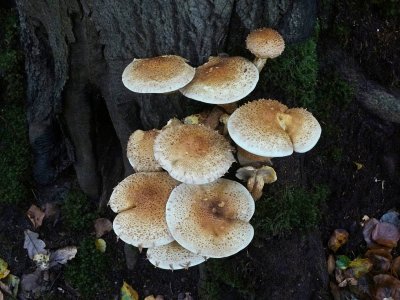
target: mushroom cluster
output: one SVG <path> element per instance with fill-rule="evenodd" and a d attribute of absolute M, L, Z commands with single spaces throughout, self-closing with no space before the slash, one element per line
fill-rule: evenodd
<path fill-rule="evenodd" d="M 248 246 L 254 236 L 254 229 L 249 222 L 254 213 L 256 200 L 261 199 L 264 184 L 277 181 L 276 171 L 271 167 L 271 158 L 291 155 L 294 151 L 302 153 L 312 149 L 320 137 L 321 127 L 311 113 L 302 108 L 290 108 L 275 100 L 259 99 L 238 107 L 237 102 L 250 94 L 256 86 L 267 58 L 275 58 L 283 52 L 285 44 L 281 35 L 273 29 L 263 28 L 250 33 L 246 41 L 247 47 L 257 58 L 253 62 L 242 57 L 210 57 L 206 63 L 194 69 L 187 60 L 175 55 L 165 55 L 152 58 L 136 59 L 126 67 L 122 75 L 122 81 L 127 88 L 138 93 L 167 93 L 179 91 L 185 96 L 194 100 L 217 105 L 212 110 L 186 117 L 183 121 L 173 118 L 163 128 L 146 131 L 137 130 L 130 136 L 127 147 L 127 157 L 135 172 L 116 185 L 108 203 L 116 215 L 113 225 L 114 231 L 123 241 L 139 248 L 148 248 L 147 253 L 148 260 L 157 267 L 171 270 L 186 268 L 202 263 L 208 258 L 219 258 L 233 255 Z M 241 167 L 237 170 L 236 177 L 247 183 L 246 187 L 235 181 L 221 178 L 236 160 L 234 152 Z"/>

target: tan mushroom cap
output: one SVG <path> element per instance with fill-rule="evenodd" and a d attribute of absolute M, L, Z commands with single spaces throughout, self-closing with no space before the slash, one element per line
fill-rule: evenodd
<path fill-rule="evenodd" d="M 141 248 L 153 247 L 166 244 L 174 240 L 168 230 L 165 218 L 165 206 L 172 189 L 179 183 L 164 172 L 152 172 L 150 173 L 137 173 L 129 176 L 122 181 L 114 190 L 111 196 L 109 204 L 114 212 L 120 212 L 115 218 L 113 224 L 113 228 L 116 234 L 125 242 Z"/>
<path fill-rule="evenodd" d="M 260 156 L 275 157 L 280 157 L 292 154 L 293 150 L 297 152 L 304 152 L 308 151 L 315 146 L 321 134 L 321 128 L 319 123 L 311 113 L 302 108 L 297 108 L 289 109 L 278 101 L 269 99 L 261 99 L 247 103 L 236 110 L 230 117 L 228 121 L 228 130 L 231 137 L 237 145 L 249 152 Z"/>
<path fill-rule="evenodd" d="M 135 59 L 127 66 L 123 72 L 122 77 L 123 84 L 129 89 L 134 92 L 141 93 L 164 93 L 177 90 L 188 84 L 193 78 L 196 70 L 188 64 L 184 58 L 174 55 L 165 55 L 151 58 L 139 59 Z"/>
<path fill-rule="evenodd" d="M 166 128 L 159 134 L 155 141 L 154 148 L 154 152 L 155 158 L 162 167 L 174 178 L 179 181 L 191 184 L 202 184 L 214 181 L 224 175 L 235 160 L 232 153 L 232 149 L 228 141 L 222 135 L 208 127 L 203 125 L 195 125 L 185 124 Z"/>
<path fill-rule="evenodd" d="M 188 269 L 188 268 L 199 264 L 205 261 L 206 257 L 195 254 L 184 248 L 175 241 L 172 242 L 166 245 L 161 246 L 152 248 L 147 250 L 147 257 L 150 262 L 155 266 L 159 268 L 166 269 L 174 270 L 183 269 Z"/>
<path fill-rule="evenodd" d="M 247 246 L 251 241 L 254 235 L 254 228 L 248 223 L 254 212 L 255 206 L 251 195 L 242 185 L 234 181 L 224 179 L 220 179 L 215 182 L 204 185 L 195 185 L 181 184 L 172 191 L 166 206 L 166 218 L 169 230 L 176 241 L 185 248 L 199 255 L 216 258 L 229 256 L 238 252 Z"/>
<path fill-rule="evenodd" d="M 285 47 L 285 43 L 282 36 L 275 30 L 270 28 L 262 28 L 253 31 L 247 36 L 246 43 L 247 49 L 258 58 L 275 58 L 279 56 L 283 52 Z"/>
<path fill-rule="evenodd" d="M 285 125 L 281 119 L 288 107 L 275 100 L 270 100 L 260 99 L 246 104 L 237 109 L 230 117 L 228 121 L 228 130 L 231 137 L 237 145 L 249 152 L 260 156 L 273 157 L 281 157 L 293 154 L 293 147 L 290 138 L 282 127 Z"/>
<path fill-rule="evenodd" d="M 187 97 L 202 102 L 214 104 L 224 104 L 237 101 L 247 96 L 255 87 L 259 78 L 259 72 L 253 63 L 242 57 L 210 57 L 209 61 L 196 69 L 196 73 L 193 80 L 186 86 L 179 90 Z"/>
<path fill-rule="evenodd" d="M 128 141 L 127 148 L 127 157 L 131 165 L 136 172 L 150 172 L 161 171 L 162 169 L 155 159 L 153 150 L 155 138 L 159 134 L 158 130 L 153 129 L 148 131 L 137 130 L 132 133 Z"/>
<path fill-rule="evenodd" d="M 306 152 L 310 150 L 315 146 L 319 139 L 321 135 L 322 130 L 320 124 L 312 114 L 308 111 L 302 108 L 294 108 L 286 110 L 286 113 L 291 117 L 286 124 L 287 128 L 286 130 L 292 141 L 294 150 L 296 152 L 302 153 Z"/>

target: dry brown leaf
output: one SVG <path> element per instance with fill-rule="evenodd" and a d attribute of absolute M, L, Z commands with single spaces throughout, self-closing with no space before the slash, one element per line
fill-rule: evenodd
<path fill-rule="evenodd" d="M 52 202 L 47 202 L 46 204 L 45 202 L 44 208 L 45 218 L 49 218 L 53 217 L 56 218 L 58 217 L 60 213 L 60 209 L 58 205 L 56 203 Z"/>
<path fill-rule="evenodd" d="M 348 241 L 349 235 L 349 234 L 346 230 L 342 229 L 336 229 L 331 236 L 328 242 L 328 247 L 334 252 L 335 252 Z"/>
<path fill-rule="evenodd" d="M 333 274 L 334 271 L 336 267 L 336 264 L 335 259 L 333 255 L 329 255 L 327 262 L 328 272 L 328 274 Z"/>
<path fill-rule="evenodd" d="M 97 220 L 96 218 L 94 225 L 96 236 L 98 238 L 102 237 L 105 234 L 111 231 L 112 229 L 112 222 L 106 218 L 98 218 Z"/>
<path fill-rule="evenodd" d="M 399 280 L 394 277 L 390 275 L 384 274 L 381 274 L 374 276 L 373 279 L 377 288 L 375 294 L 375 299 L 391 299 L 389 298 L 396 299 L 394 300 L 400 299 L 400 280 Z"/>
<path fill-rule="evenodd" d="M 391 269 L 392 275 L 398 278 L 400 278 L 400 256 L 399 256 L 395 258 L 392 263 Z"/>
<path fill-rule="evenodd" d="M 366 220 L 364 224 L 363 231 L 364 240 L 366 241 L 368 247 L 371 248 L 376 247 L 376 245 L 373 241 L 371 237 L 373 231 L 375 227 L 379 222 L 377 219 L 373 218 Z"/>
<path fill-rule="evenodd" d="M 397 243 L 400 238 L 400 231 L 395 225 L 388 223 L 383 222 L 376 224 L 376 225 L 372 231 L 371 236 L 372 240 L 377 243 L 386 247 L 388 247 L 392 248 L 396 247 Z"/>
<path fill-rule="evenodd" d="M 29 219 L 32 223 L 35 229 L 41 226 L 44 218 L 45 217 L 45 213 L 38 207 L 35 205 L 31 205 L 31 206 L 27 212 L 27 215 Z"/>

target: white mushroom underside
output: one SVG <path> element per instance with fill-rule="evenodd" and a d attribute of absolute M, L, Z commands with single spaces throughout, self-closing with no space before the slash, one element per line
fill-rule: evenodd
<path fill-rule="evenodd" d="M 161 246 L 152 248 L 147 250 L 147 257 L 150 262 L 155 266 L 159 268 L 172 270 L 185 269 L 199 264 L 205 261 L 205 257 L 195 254 L 184 248 L 176 242 L 174 242 Z"/>

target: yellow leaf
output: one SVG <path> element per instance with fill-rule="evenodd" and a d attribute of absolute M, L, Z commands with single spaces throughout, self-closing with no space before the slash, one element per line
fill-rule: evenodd
<path fill-rule="evenodd" d="M 95 245 L 97 250 L 103 253 L 106 251 L 106 244 L 105 240 L 100 238 L 101 239 L 96 239 L 95 241 Z"/>
<path fill-rule="evenodd" d="M 121 300 L 139 300 L 139 296 L 136 290 L 135 290 L 128 284 L 127 284 L 124 280 L 123 285 L 121 288 Z"/>
<path fill-rule="evenodd" d="M 353 161 L 353 162 L 356 166 L 357 171 L 363 168 L 365 166 L 363 164 Z"/>
<path fill-rule="evenodd" d="M 7 262 L 0 258 L 0 279 L 2 279 L 6 277 L 10 272 L 10 270 L 8 270 L 8 266 Z"/>

